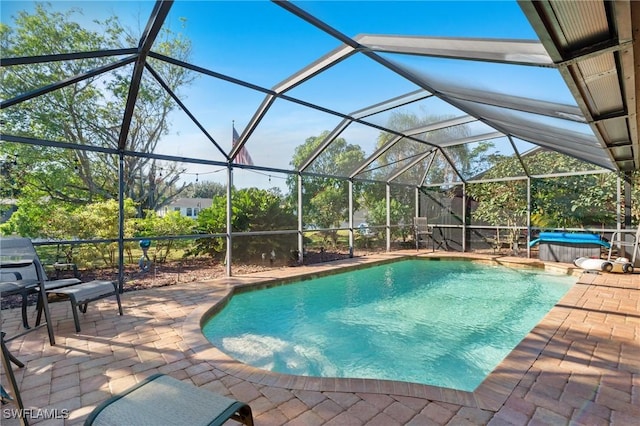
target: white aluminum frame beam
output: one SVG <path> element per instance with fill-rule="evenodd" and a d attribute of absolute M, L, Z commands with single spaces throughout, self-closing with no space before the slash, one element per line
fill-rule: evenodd
<path fill-rule="evenodd" d="M 273 91 L 278 94 L 283 93 L 310 79 L 314 76 L 333 66 L 356 52 L 352 46 L 342 45 L 342 46 L 325 55 L 322 57 L 285 80 L 273 87 Z"/>
<path fill-rule="evenodd" d="M 439 37 L 397 36 L 366 34 L 356 36 L 354 40 L 375 52 L 408 54 L 456 59 L 461 59 L 543 67 L 555 68 L 555 64 L 541 43 L 533 40 L 515 40 L 469 38 Z"/>
<path fill-rule="evenodd" d="M 433 96 L 433 94 L 420 88 L 419 90 L 367 107 L 351 113 L 350 115 L 355 119 L 361 119 L 367 117 L 389 110 L 405 105 L 428 98 Z"/>

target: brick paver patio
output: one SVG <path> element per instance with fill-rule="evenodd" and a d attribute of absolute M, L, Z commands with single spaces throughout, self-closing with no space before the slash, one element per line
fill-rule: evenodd
<path fill-rule="evenodd" d="M 124 317 L 117 316 L 115 301 L 107 300 L 94 303 L 81 318 L 82 332 L 75 333 L 69 302 L 50 304 L 55 327 L 56 345 L 50 347 L 44 327 L 8 342 L 9 350 L 25 364 L 25 368 L 14 370 L 32 425 L 79 425 L 97 404 L 154 373 L 160 372 L 248 403 L 252 408 L 256 425 L 384 425 L 638 425 L 640 417 L 640 274 L 582 274 L 569 292 L 543 320 L 473 393 L 398 382 L 356 379 L 322 379 L 280 375 L 255 369 L 234 361 L 208 343 L 200 332 L 200 320 L 236 286 L 267 285 L 271 281 L 306 274 L 317 275 L 337 266 L 343 267 L 395 258 L 404 253 L 391 253 L 308 267 L 286 268 L 244 276 L 125 293 L 123 297 Z M 19 309 L 1 311 L 2 329 L 10 336 L 21 332 L 21 318 Z M 1 425 L 18 424 L 11 416 L 13 404 L 2 406 Z M 491 256 L 475 256 L 509 262 L 528 262 L 524 259 Z M 451 253 L 437 252 L 426 256 L 456 256 Z M 548 267 L 566 269 L 569 265 L 554 264 Z"/>

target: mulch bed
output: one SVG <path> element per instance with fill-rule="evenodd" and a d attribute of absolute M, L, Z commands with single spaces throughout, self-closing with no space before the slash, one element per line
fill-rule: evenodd
<path fill-rule="evenodd" d="M 209 280 L 226 276 L 226 266 L 210 259 L 190 259 L 181 261 L 153 264 L 148 272 L 142 272 L 137 266 L 131 265 L 126 267 L 124 273 L 124 291 L 127 292 L 191 282 Z M 338 260 L 348 258 L 348 254 L 336 252 L 327 252 L 319 253 L 309 252 L 305 257 L 304 265 Z M 82 281 L 101 280 L 118 280 L 117 270 L 111 269 L 107 270 L 95 270 L 81 271 L 81 277 Z M 268 261 L 264 264 L 248 265 L 233 265 L 233 275 L 243 275 L 283 267 L 284 265 L 271 265 Z M 1 304 L 1 310 L 22 307 L 22 298 L 18 295 L 2 297 Z M 29 306 L 36 304 L 37 294 L 32 294 L 27 297 Z"/>

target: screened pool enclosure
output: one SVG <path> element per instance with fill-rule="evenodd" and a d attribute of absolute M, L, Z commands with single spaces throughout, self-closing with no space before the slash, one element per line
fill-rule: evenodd
<path fill-rule="evenodd" d="M 238 263 L 299 264 L 312 252 L 327 260 L 331 251 L 357 255 L 368 251 L 414 248 L 413 217 L 426 217 L 433 230 L 433 248 L 462 251 L 498 249 L 505 242 L 520 255 L 531 255 L 526 243 L 541 230 L 589 230 L 603 234 L 635 227 L 635 174 L 639 164 L 637 83 L 639 5 L 632 1 L 404 2 L 245 2 L 201 1 L 81 2 L 40 5 L 8 1 L 2 11 L 2 129 L 0 150 L 2 189 L 2 235 L 24 235 L 68 258 L 80 257 L 87 266 L 117 266 L 121 284 L 125 264 L 137 259 L 140 239 L 152 240 L 154 262 L 165 262 L 174 255 L 211 258 L 224 263 L 228 276 Z"/>

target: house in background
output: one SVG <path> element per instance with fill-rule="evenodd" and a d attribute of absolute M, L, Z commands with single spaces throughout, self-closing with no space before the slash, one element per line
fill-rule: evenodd
<path fill-rule="evenodd" d="M 202 209 L 211 207 L 213 200 L 210 198 L 178 198 L 167 205 L 162 207 L 156 212 L 160 217 L 164 217 L 168 212 L 175 211 L 180 212 L 181 216 L 196 218 Z"/>

